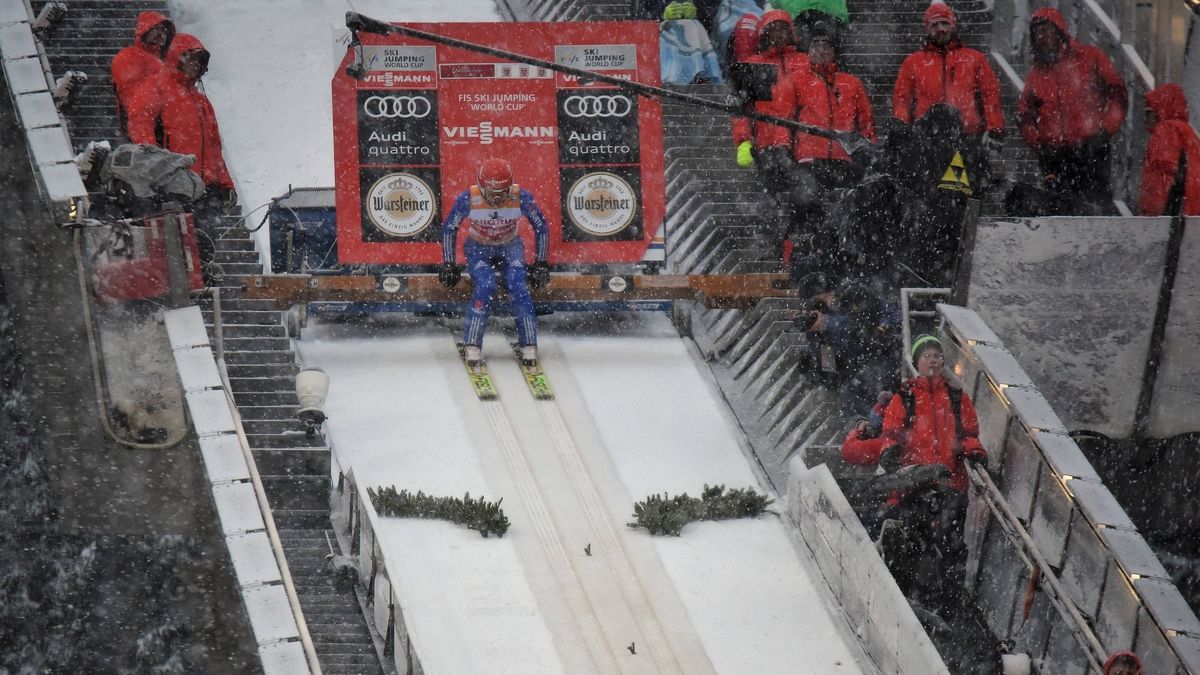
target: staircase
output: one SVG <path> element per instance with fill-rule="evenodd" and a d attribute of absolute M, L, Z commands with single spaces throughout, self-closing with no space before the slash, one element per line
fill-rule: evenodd
<path fill-rule="evenodd" d="M 904 59 L 924 44 L 924 12 L 929 3 L 925 0 L 850 0 L 848 4 L 851 22 L 850 29 L 843 40 L 842 63 L 846 70 L 862 79 L 870 98 L 876 122 L 892 115 L 892 94 L 896 76 Z M 1016 123 L 1016 112 L 1019 93 L 992 62 L 1001 82 L 1001 99 L 1006 121 L 1006 143 L 1003 160 L 993 173 L 1006 175 L 1016 180 L 1032 180 L 1039 176 L 1036 161 L 1018 135 Z M 992 29 L 992 3 L 981 0 L 951 0 L 950 5 L 957 14 L 959 35 L 965 45 L 989 54 Z M 1000 204 L 995 194 L 982 205 L 984 214 L 999 214 Z"/>
<path fill-rule="evenodd" d="M 240 225 L 226 229 L 215 244 L 216 260 L 221 269 L 222 323 L 223 345 L 231 387 L 261 477 L 323 673 L 385 673 L 380 657 L 355 590 L 337 586 L 325 563 L 328 554 L 339 552 L 330 522 L 331 456 L 323 436 L 308 437 L 295 414 L 298 407 L 293 381 L 299 369 L 280 313 L 270 301 L 245 299 L 242 284 L 243 275 L 262 272 L 259 253 L 248 232 Z M 121 143 L 109 70 L 112 57 L 131 42 L 137 14 L 148 9 L 169 15 L 166 1 L 73 0 L 65 19 L 43 43 L 56 76 L 68 70 L 81 70 L 90 77 L 78 101 L 65 116 L 77 152 L 90 141 L 108 140 Z M 207 296 L 199 302 L 212 337 L 213 300 Z M 35 14 L 46 3 L 34 2 Z"/>

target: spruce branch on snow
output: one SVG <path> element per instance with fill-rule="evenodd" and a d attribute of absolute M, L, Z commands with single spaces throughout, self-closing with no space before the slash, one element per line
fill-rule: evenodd
<path fill-rule="evenodd" d="M 439 519 L 446 520 L 478 531 L 485 539 L 491 532 L 502 538 L 510 524 L 500 507 L 502 499 L 491 503 L 482 498 L 474 499 L 467 492 L 463 498 L 449 497 L 435 497 L 419 491 L 414 495 L 406 490 L 397 491 L 395 486 L 367 489 L 368 495 L 374 507 L 382 516 Z"/>
<path fill-rule="evenodd" d="M 629 527 L 643 527 L 652 535 L 666 534 L 678 537 L 684 525 L 697 520 L 719 520 L 757 517 L 774 501 L 763 495 L 759 495 L 749 488 L 726 490 L 724 485 L 710 486 L 705 484 L 700 498 L 694 498 L 685 493 L 672 497 L 665 493 L 648 497 L 634 506 L 635 522 L 628 523 Z"/>

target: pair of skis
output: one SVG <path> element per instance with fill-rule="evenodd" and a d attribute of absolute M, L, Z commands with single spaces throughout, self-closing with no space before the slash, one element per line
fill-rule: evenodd
<path fill-rule="evenodd" d="M 463 343 L 457 343 L 458 352 L 476 395 L 482 400 L 494 400 L 499 398 L 499 393 L 492 380 L 487 368 L 487 363 L 484 359 L 475 365 L 468 364 L 465 357 L 465 349 Z M 554 393 L 543 370 L 537 360 L 532 364 L 526 364 L 520 357 L 520 346 L 512 343 L 513 352 L 517 357 L 517 361 L 530 392 L 536 400 L 554 400 Z"/>

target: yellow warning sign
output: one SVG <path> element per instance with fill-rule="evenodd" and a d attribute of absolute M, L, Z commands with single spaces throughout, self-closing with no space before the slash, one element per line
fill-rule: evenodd
<path fill-rule="evenodd" d="M 940 181 L 939 188 L 943 189 L 959 191 L 969 195 L 973 193 L 969 180 L 964 161 L 960 153 L 957 150 Z"/>

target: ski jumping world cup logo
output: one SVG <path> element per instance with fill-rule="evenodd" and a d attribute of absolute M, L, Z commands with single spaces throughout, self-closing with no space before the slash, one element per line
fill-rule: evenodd
<path fill-rule="evenodd" d="M 567 211 L 574 224 L 589 234 L 596 236 L 612 236 L 622 231 L 633 222 L 637 209 L 637 196 L 628 182 L 620 176 L 606 172 L 593 172 L 582 177 L 571 186 L 567 196 Z"/>
<path fill-rule="evenodd" d="M 382 177 L 373 184 L 367 194 L 366 209 L 369 219 L 380 231 L 392 236 L 409 238 L 418 235 L 434 221 L 434 202 L 432 189 L 425 181 L 408 173 L 393 173 Z"/>

